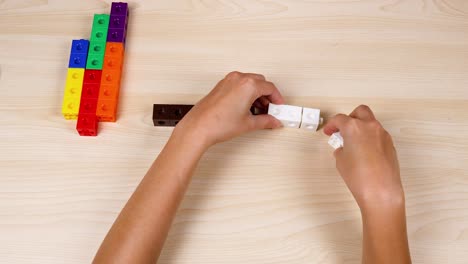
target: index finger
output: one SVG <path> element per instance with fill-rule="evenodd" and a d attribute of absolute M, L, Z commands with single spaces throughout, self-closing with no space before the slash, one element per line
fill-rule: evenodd
<path fill-rule="evenodd" d="M 374 120 L 376 119 L 371 109 L 366 105 L 361 105 L 359 106 L 351 112 L 349 116 L 355 118 L 360 119 L 365 121 L 369 121 Z"/>
<path fill-rule="evenodd" d="M 352 119 L 352 118 L 346 115 L 342 114 L 337 114 L 329 120 L 328 120 L 323 129 L 324 129 L 324 133 L 328 135 L 329 136 L 334 133 L 341 130 L 348 121 Z"/>
<path fill-rule="evenodd" d="M 264 81 L 266 80 L 265 76 L 261 74 L 251 73 L 244 73 L 244 75 L 248 76 L 260 81 Z"/>
<path fill-rule="evenodd" d="M 276 104 L 284 104 L 284 99 L 280 92 L 272 82 L 266 81 L 265 81 L 258 83 L 260 84 L 256 86 L 256 90 L 255 97 L 253 100 L 254 101 L 263 96 L 267 98 L 271 103 Z"/>

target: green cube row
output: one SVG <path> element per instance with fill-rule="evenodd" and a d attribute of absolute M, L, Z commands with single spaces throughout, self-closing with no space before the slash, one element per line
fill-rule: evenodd
<path fill-rule="evenodd" d="M 90 46 L 87 60 L 86 69 L 102 70 L 105 53 L 106 44 L 109 25 L 110 15 L 106 14 L 95 14 L 94 16 L 91 34 L 90 42 Z"/>

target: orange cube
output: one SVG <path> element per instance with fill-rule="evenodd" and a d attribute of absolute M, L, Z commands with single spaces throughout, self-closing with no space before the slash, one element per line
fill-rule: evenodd
<path fill-rule="evenodd" d="M 102 74 L 101 83 L 101 87 L 104 86 L 109 85 L 116 86 L 120 86 L 121 72 L 120 70 L 103 70 Z"/>
<path fill-rule="evenodd" d="M 106 45 L 105 56 L 116 57 L 121 57 L 123 61 L 124 48 L 123 43 L 111 42 L 107 42 Z"/>
<path fill-rule="evenodd" d="M 116 112 L 118 101 L 116 100 L 100 100 L 98 103 L 96 113 L 98 120 L 102 122 L 115 122 L 116 120 Z"/>
<path fill-rule="evenodd" d="M 123 57 L 119 57 L 105 56 L 104 59 L 103 67 L 103 71 L 113 70 L 118 71 L 122 71 L 123 63 Z"/>
<path fill-rule="evenodd" d="M 119 91 L 120 89 L 119 85 L 103 85 L 100 87 L 99 94 L 99 101 L 104 100 L 117 100 L 119 95 Z"/>

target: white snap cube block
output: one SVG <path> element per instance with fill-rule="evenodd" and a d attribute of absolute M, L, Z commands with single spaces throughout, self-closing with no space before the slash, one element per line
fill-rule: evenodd
<path fill-rule="evenodd" d="M 333 134 L 332 134 L 328 142 L 328 144 L 334 148 L 335 150 L 339 148 L 344 146 L 344 142 L 343 138 L 340 133 L 341 132 L 337 132 Z"/>
<path fill-rule="evenodd" d="M 304 106 L 302 114 L 302 119 L 300 127 L 302 129 L 314 131 L 318 131 L 317 130 L 320 124 L 320 109 L 306 108 Z"/>
<path fill-rule="evenodd" d="M 301 122 L 302 114 L 302 107 L 287 105 L 277 105 L 270 103 L 268 109 L 268 113 L 276 118 L 281 121 L 284 127 L 297 128 L 299 128 Z"/>

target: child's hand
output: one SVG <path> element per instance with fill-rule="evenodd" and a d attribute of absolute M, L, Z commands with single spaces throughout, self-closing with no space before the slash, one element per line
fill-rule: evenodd
<path fill-rule="evenodd" d="M 339 130 L 344 140 L 344 147 L 340 148 L 335 151 L 336 163 L 337 168 L 356 200 L 361 209 L 374 208 L 383 208 L 388 205 L 389 206 L 401 205 L 404 200 L 403 191 L 400 176 L 400 171 L 396 153 L 391 137 L 388 133 L 375 118 L 373 113 L 369 107 L 361 105 L 354 110 L 349 116 L 341 114 L 336 115 L 332 119 L 328 121 L 324 128 L 325 134 L 330 135 Z"/>
<path fill-rule="evenodd" d="M 276 104 L 284 104 L 284 99 L 273 83 L 266 81 L 264 76 L 256 74 L 233 72 L 227 75 L 224 79 L 220 81 L 212 91 L 192 108 L 192 109 L 181 121 L 177 126 L 175 133 L 182 134 L 189 134 L 198 141 L 207 147 L 219 142 L 225 141 L 242 134 L 251 131 L 268 128 L 276 128 L 281 126 L 280 122 L 272 116 L 266 114 L 262 115 L 252 115 L 249 108 L 253 105 L 266 108 L 270 102 Z"/>

